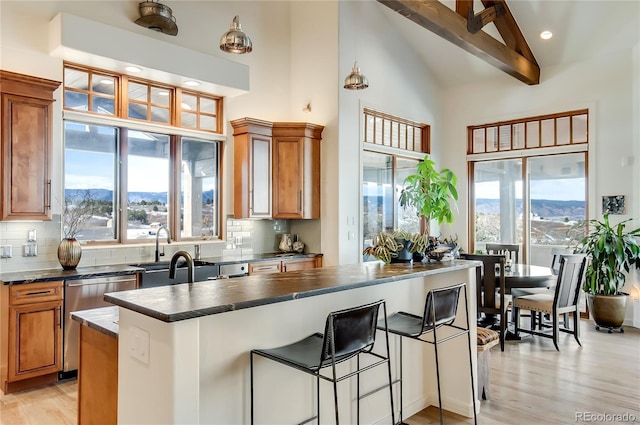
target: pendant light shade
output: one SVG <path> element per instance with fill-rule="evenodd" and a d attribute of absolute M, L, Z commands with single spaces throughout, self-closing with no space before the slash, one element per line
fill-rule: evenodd
<path fill-rule="evenodd" d="M 239 17 L 235 16 L 229 30 L 222 35 L 220 42 L 220 50 L 230 53 L 241 54 L 252 52 L 252 43 L 249 37 L 243 32 L 239 21 Z"/>
<path fill-rule="evenodd" d="M 345 78 L 345 82 L 344 87 L 345 89 L 354 90 L 366 89 L 369 85 L 367 78 L 360 72 L 357 61 L 355 61 L 353 68 L 350 74 Z"/>

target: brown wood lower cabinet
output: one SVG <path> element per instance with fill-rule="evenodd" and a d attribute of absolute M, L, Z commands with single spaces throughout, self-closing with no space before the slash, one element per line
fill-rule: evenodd
<path fill-rule="evenodd" d="M 62 317 L 63 281 L 48 282 L 14 285 L 3 285 L 0 309 L 1 323 L 0 335 L 2 350 L 0 354 L 0 364 L 2 388 L 5 394 L 47 383 L 57 381 L 57 375 L 62 366 L 62 334 L 61 329 Z"/>
<path fill-rule="evenodd" d="M 248 274 L 250 275 L 286 272 L 310 269 L 322 267 L 322 256 L 321 255 L 314 257 L 306 257 L 272 261 L 268 261 L 249 263 L 249 267 Z"/>
<path fill-rule="evenodd" d="M 118 338 L 95 330 L 83 324 L 80 328 L 79 368 L 78 381 L 78 424 L 117 424 L 118 373 Z"/>

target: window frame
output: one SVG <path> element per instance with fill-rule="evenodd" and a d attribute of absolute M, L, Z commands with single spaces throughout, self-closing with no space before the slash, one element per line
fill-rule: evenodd
<path fill-rule="evenodd" d="M 542 158 L 546 156 L 577 153 L 583 154 L 585 166 L 584 176 L 585 182 L 585 218 L 589 219 L 590 204 L 589 199 L 589 160 L 590 110 L 586 108 L 567 112 L 557 113 L 480 125 L 467 126 L 467 177 L 469 189 L 468 194 L 468 226 L 469 230 L 468 239 L 469 252 L 475 252 L 475 241 L 476 230 L 475 219 L 476 211 L 475 204 L 476 200 L 475 193 L 475 166 L 478 162 L 494 160 L 522 159 L 523 202 L 522 211 L 523 217 L 530 217 L 530 195 L 529 191 L 530 179 L 528 167 L 530 158 Z M 541 141 L 537 147 L 529 147 L 525 139 L 524 148 L 510 149 L 499 149 L 489 152 L 473 153 L 474 131 L 480 128 L 496 127 L 497 125 L 508 124 L 512 126 L 519 123 L 524 123 L 526 132 L 526 122 L 538 122 L 540 131 L 542 121 L 554 119 L 554 145 L 543 145 Z M 556 120 L 566 117 L 570 117 L 586 115 L 586 126 L 585 130 L 586 140 L 573 143 L 572 138 L 568 144 L 557 144 Z M 529 252 L 531 248 L 531 231 L 530 218 L 523 220 L 522 233 L 522 262 L 529 262 Z M 570 123 L 570 134 L 573 139 L 572 125 Z M 542 138 L 539 132 L 539 141 Z"/>
<path fill-rule="evenodd" d="M 83 244 L 92 245 L 131 245 L 149 243 L 150 239 L 127 239 L 128 218 L 127 205 L 128 140 L 127 133 L 132 130 L 161 134 L 169 136 L 169 184 L 167 206 L 169 215 L 167 224 L 173 240 L 182 241 L 223 240 L 224 228 L 222 199 L 224 187 L 223 157 L 225 137 L 224 133 L 223 100 L 222 96 L 174 87 L 166 84 L 128 76 L 114 72 L 72 63 L 64 62 L 63 70 L 70 69 L 88 73 L 87 90 L 69 87 L 63 82 L 63 104 L 62 113 L 64 134 L 64 122 L 68 121 L 81 124 L 114 127 L 116 131 L 116 157 L 117 165 L 114 176 L 116 186 L 114 190 L 114 210 L 113 217 L 116 234 L 114 240 L 83 240 Z M 181 209 L 180 199 L 181 183 L 181 141 L 183 137 L 216 145 L 216 174 L 215 199 L 216 209 L 214 213 L 217 224 L 217 234 L 209 236 L 182 237 L 180 225 Z M 99 95 L 105 97 L 100 93 L 93 93 L 91 81 L 93 75 L 114 77 L 114 115 L 91 111 L 92 96 Z M 147 86 L 147 102 L 134 102 L 147 105 L 147 120 L 128 118 L 128 81 Z M 169 123 L 152 121 L 150 117 L 152 102 L 151 91 L 153 87 L 170 91 L 169 110 Z M 196 127 L 179 125 L 179 109 L 176 105 L 181 98 L 183 92 L 196 97 L 198 108 L 194 113 L 196 117 Z M 66 91 L 79 93 L 87 95 L 87 110 L 70 108 L 64 104 Z M 201 116 L 215 119 L 216 127 L 215 131 L 200 128 Z M 211 100 L 215 102 L 215 113 L 200 110 L 202 100 Z M 66 189 L 64 181 L 66 166 L 63 172 L 63 196 Z M 63 146 L 63 157 L 67 147 Z"/>

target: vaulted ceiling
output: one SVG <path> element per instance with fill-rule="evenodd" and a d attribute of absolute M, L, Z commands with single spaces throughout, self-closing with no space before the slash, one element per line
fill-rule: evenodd
<path fill-rule="evenodd" d="M 597 57 L 618 49 L 629 49 L 640 44 L 640 2 L 621 0 L 556 0 L 552 1 L 526 0 L 418 0 L 379 0 L 387 18 L 412 46 L 439 83 L 446 86 L 465 84 L 488 78 L 508 79 L 514 82 L 513 77 L 528 84 L 537 84 L 537 79 L 543 82 L 546 76 L 558 65 L 578 62 Z M 476 19 L 470 24 L 482 27 L 475 34 L 467 28 L 471 8 Z M 553 30 L 553 39 L 543 40 L 538 36 L 542 30 Z"/>

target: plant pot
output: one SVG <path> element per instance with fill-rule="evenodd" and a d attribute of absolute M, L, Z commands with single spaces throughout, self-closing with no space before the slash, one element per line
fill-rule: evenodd
<path fill-rule="evenodd" d="M 81 259 L 82 251 L 80 243 L 74 238 L 63 238 L 58 247 L 57 253 L 59 261 L 64 270 L 74 270 L 77 266 Z"/>
<path fill-rule="evenodd" d="M 607 328 L 620 328 L 624 321 L 626 313 L 626 307 L 628 298 L 628 294 L 612 295 L 594 295 L 586 292 L 587 305 L 596 325 Z"/>
<path fill-rule="evenodd" d="M 408 247 L 411 242 L 405 239 L 401 239 L 395 238 L 396 242 L 403 245 L 403 249 L 399 251 L 397 257 L 392 257 L 391 260 L 392 263 L 405 262 L 411 262 L 413 258 L 413 254 L 408 251 Z"/>

